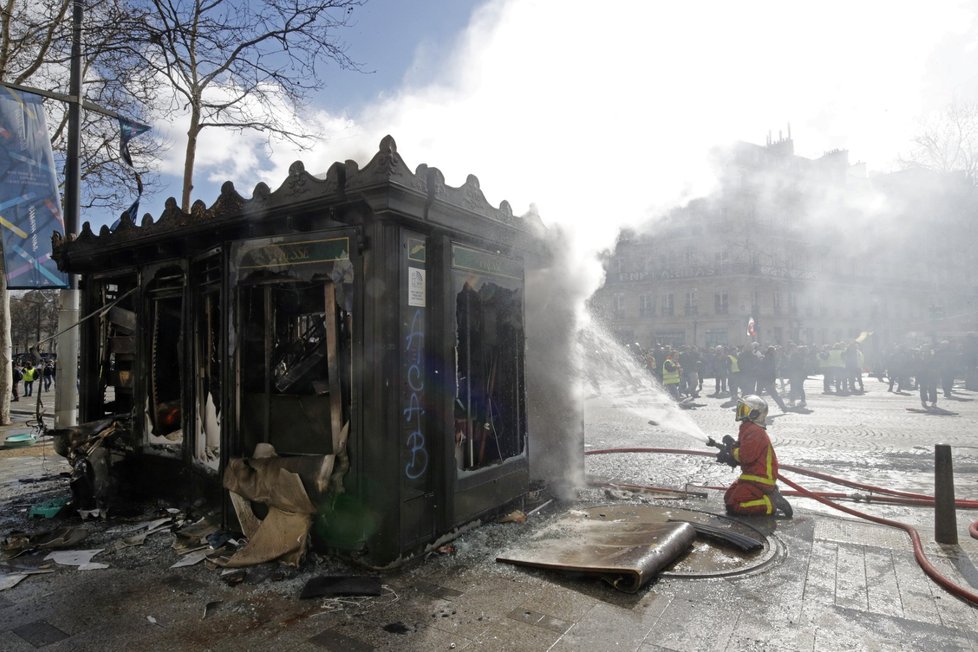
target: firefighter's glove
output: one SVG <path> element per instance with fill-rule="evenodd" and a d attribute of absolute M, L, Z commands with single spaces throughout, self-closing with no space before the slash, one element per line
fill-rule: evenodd
<path fill-rule="evenodd" d="M 734 458 L 730 448 L 724 448 L 717 454 L 716 458 L 717 462 L 721 463 L 725 463 L 734 468 L 738 466 L 738 462 Z"/>

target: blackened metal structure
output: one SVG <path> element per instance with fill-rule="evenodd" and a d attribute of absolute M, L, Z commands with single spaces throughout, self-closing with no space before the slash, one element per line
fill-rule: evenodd
<path fill-rule="evenodd" d="M 329 492 L 313 497 L 320 509 L 315 533 L 325 547 L 358 551 L 375 563 L 386 563 L 419 550 L 462 525 L 506 507 L 526 494 L 529 485 L 524 360 L 524 273 L 545 259 L 540 220 L 515 217 L 507 203 L 490 207 L 473 175 L 459 188 L 447 186 L 440 170 L 422 164 L 412 173 L 388 135 L 364 169 L 352 161 L 332 165 L 323 179 L 310 175 L 298 161 L 277 191 L 261 183 L 246 200 L 227 182 L 212 207 L 197 201 L 187 215 L 171 197 L 157 221 L 147 214 L 138 226 L 125 217 L 113 231 L 104 226 L 96 236 L 87 222 L 77 238 L 54 237 L 54 256 L 62 270 L 81 275 L 82 315 L 105 309 L 81 326 L 80 421 L 89 422 L 114 417 L 126 426 L 113 445 L 113 458 L 168 464 L 216 488 L 230 459 L 248 457 L 259 444 L 271 444 L 279 456 L 333 456 L 337 481 Z"/>

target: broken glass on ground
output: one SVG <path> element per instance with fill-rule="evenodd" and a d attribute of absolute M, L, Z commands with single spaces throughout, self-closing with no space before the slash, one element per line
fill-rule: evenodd
<path fill-rule="evenodd" d="M 110 568 L 107 564 L 93 562 L 92 558 L 105 550 L 100 548 L 99 549 L 83 550 L 72 550 L 52 551 L 43 559 L 53 561 L 59 565 L 74 566 L 83 571 Z"/>

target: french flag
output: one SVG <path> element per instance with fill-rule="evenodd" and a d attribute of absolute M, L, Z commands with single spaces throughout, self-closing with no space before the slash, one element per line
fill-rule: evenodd
<path fill-rule="evenodd" d="M 747 326 L 747 334 L 752 340 L 756 338 L 755 321 L 752 315 L 749 319 Z"/>

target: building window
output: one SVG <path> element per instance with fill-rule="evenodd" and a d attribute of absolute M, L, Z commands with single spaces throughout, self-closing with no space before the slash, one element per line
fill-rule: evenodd
<path fill-rule="evenodd" d="M 719 345 L 727 346 L 728 342 L 728 334 L 727 330 L 713 329 L 708 329 L 705 334 L 705 341 L 707 348 L 713 348 Z"/>
<path fill-rule="evenodd" d="M 662 314 L 665 316 L 670 316 L 674 315 L 674 294 L 668 294 L 663 297 L 662 308 Z"/>
<path fill-rule="evenodd" d="M 614 300 L 613 311 L 615 319 L 623 319 L 625 316 L 625 295 L 622 293 L 616 293 L 614 296 Z"/>
<path fill-rule="evenodd" d="M 641 295 L 640 300 L 640 317 L 650 317 L 655 315 L 655 297 L 651 295 Z"/>
<path fill-rule="evenodd" d="M 486 275 L 475 277 L 464 270 L 457 269 L 452 272 L 456 295 L 455 420 L 456 464 L 459 469 L 476 469 L 498 464 L 525 451 L 525 407 L 523 395 L 523 353 L 525 345 L 523 325 L 517 310 L 524 303 L 520 281 Z"/>
<path fill-rule="evenodd" d="M 727 291 L 717 291 L 715 294 L 715 313 L 719 315 L 725 315 L 729 313 L 729 305 Z"/>
<path fill-rule="evenodd" d="M 773 294 L 773 310 L 775 315 L 779 315 L 782 314 L 782 295 L 780 291 L 775 291 Z"/>
<path fill-rule="evenodd" d="M 685 304 L 684 311 L 687 316 L 698 314 L 697 295 L 696 290 L 685 293 Z"/>
<path fill-rule="evenodd" d="M 664 332 L 657 332 L 655 335 L 655 340 L 662 345 L 677 348 L 685 344 L 685 331 L 666 331 Z"/>

